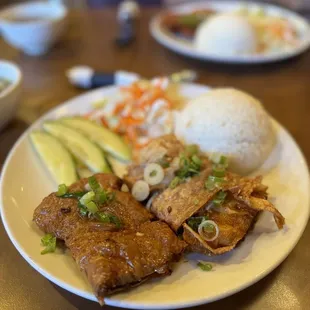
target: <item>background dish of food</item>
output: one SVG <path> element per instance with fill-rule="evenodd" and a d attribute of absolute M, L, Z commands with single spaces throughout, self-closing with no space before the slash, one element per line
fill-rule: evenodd
<path fill-rule="evenodd" d="M 298 55 L 307 49 L 310 44 L 310 29 L 308 23 L 305 19 L 289 10 L 272 5 L 255 3 L 238 2 L 236 3 L 228 1 L 205 1 L 202 3 L 187 4 L 178 6 L 157 16 L 153 19 L 150 25 L 150 29 L 153 36 L 158 42 L 173 51 L 186 56 L 203 60 L 215 61 L 231 63 L 262 63 L 283 60 Z M 241 10 L 244 8 L 250 12 L 262 9 L 267 16 L 282 17 L 290 22 L 296 28 L 299 39 L 299 43 L 293 46 L 287 44 L 282 48 L 278 48 L 279 44 L 275 42 L 274 38 L 266 40 L 263 35 L 259 35 L 261 41 L 265 46 L 268 41 L 268 48 L 264 47 L 265 53 L 249 54 L 222 54 L 212 51 L 201 52 L 201 48 L 196 48 L 192 41 L 187 38 L 192 38 L 195 31 L 202 19 L 201 17 L 195 18 L 185 15 L 194 11 L 202 11 L 203 16 L 211 16 L 213 11 L 226 13 Z M 182 27 L 181 31 L 183 34 L 187 32 L 186 39 L 176 35 L 163 26 L 163 21 L 167 18 L 167 14 L 184 14 L 183 21 L 186 25 L 187 22 L 191 27 Z M 250 18 L 256 23 L 260 17 Z M 270 22 L 267 17 L 265 22 Z M 176 30 L 180 33 L 180 28 Z M 200 38 L 197 43 L 201 41 Z"/>
<path fill-rule="evenodd" d="M 296 244 L 300 237 L 308 220 L 309 212 L 309 181 L 308 170 L 303 155 L 294 141 L 284 128 L 274 121 L 278 139 L 277 144 L 271 155 L 259 171 L 255 171 L 255 175 L 262 174 L 271 194 L 271 200 L 276 204 L 287 220 L 287 228 L 280 232 L 270 222 L 274 220 L 267 214 L 261 216 L 253 232 L 248 235 L 246 241 L 241 244 L 236 251 L 224 256 L 211 258 L 195 255 L 195 264 L 190 261 L 178 264 L 173 275 L 165 279 L 148 283 L 138 288 L 133 292 L 121 293 L 105 300 L 107 304 L 122 307 L 150 309 L 172 309 L 209 302 L 232 294 L 254 283 L 269 273 L 284 260 Z M 69 291 L 92 300 L 96 300 L 90 288 L 74 264 L 71 257 L 59 250 L 54 254 L 47 256 L 40 256 L 40 245 L 38 241 L 42 235 L 32 222 L 33 211 L 43 197 L 57 188 L 54 181 L 48 174 L 41 162 L 34 152 L 28 137 L 30 131 L 41 128 L 43 122 L 48 119 L 57 119 L 64 116 L 89 113 L 93 108 L 92 103 L 103 98 L 111 99 L 111 104 L 118 101 L 119 89 L 114 86 L 93 91 L 73 99 L 53 110 L 38 121 L 20 138 L 12 150 L 5 164 L 1 181 L 1 212 L 4 225 L 12 242 L 24 258 L 39 272 L 53 282 Z M 193 84 L 186 84 L 181 87 L 181 92 L 184 96 L 193 98 L 206 92 L 209 88 Z M 196 267 L 196 259 L 208 260 L 213 263 L 215 269 L 211 272 L 205 273 Z M 272 247 L 273 253 L 269 255 Z"/>

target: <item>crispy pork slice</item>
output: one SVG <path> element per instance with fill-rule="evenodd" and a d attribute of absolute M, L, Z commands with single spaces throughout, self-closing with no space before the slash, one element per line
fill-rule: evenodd
<path fill-rule="evenodd" d="M 101 212 L 117 217 L 121 223 L 121 228 L 112 223 L 102 223 L 95 219 L 81 216 L 79 211 L 77 198 L 66 198 L 58 197 L 53 193 L 46 197 L 35 210 L 33 220 L 45 233 L 51 233 L 65 242 L 78 266 L 86 275 L 100 304 L 104 304 L 104 297 L 117 291 L 138 285 L 149 278 L 171 274 L 171 263 L 177 261 L 186 246 L 185 242 L 179 240 L 166 223 L 159 221 L 151 221 L 154 217 L 128 193 L 120 192 L 122 181 L 113 175 L 105 174 L 97 174 L 96 179 L 103 188 L 114 193 L 114 199 L 98 207 Z M 85 191 L 87 179 L 83 179 L 69 187 L 69 193 L 76 193 Z"/>
<path fill-rule="evenodd" d="M 151 210 L 158 218 L 165 221 L 176 231 L 183 226 L 183 238 L 189 245 L 188 249 L 194 251 L 212 255 L 222 254 L 231 250 L 243 239 L 254 224 L 256 217 L 260 211 L 267 211 L 272 213 L 279 230 L 283 227 L 285 220 L 279 211 L 267 200 L 266 187 L 261 184 L 261 176 L 253 179 L 239 177 L 239 176 L 227 172 L 226 181 L 211 191 L 205 189 L 205 181 L 210 173 L 211 169 L 206 169 L 196 176 L 172 189 L 168 188 L 153 199 Z M 214 221 L 217 225 L 219 229 L 219 236 L 213 241 L 205 241 L 193 228 L 188 225 L 188 218 L 205 216 L 209 220 Z M 212 205 L 212 200 L 219 191 L 224 191 L 228 194 L 221 206 L 216 206 Z"/>
<path fill-rule="evenodd" d="M 131 188 L 136 181 L 143 179 L 144 169 L 146 165 L 152 163 L 156 163 L 160 164 L 163 168 L 165 172 L 165 176 L 161 183 L 155 186 L 151 186 L 151 190 L 154 191 L 162 190 L 169 186 L 170 183 L 174 177 L 175 173 L 178 168 L 179 156 L 185 149 L 183 145 L 178 141 L 174 135 L 166 135 L 153 140 L 149 144 L 136 153 L 134 157 L 135 159 L 134 163 L 129 166 L 127 174 L 124 178 L 124 180 L 129 187 Z"/>
<path fill-rule="evenodd" d="M 178 173 L 179 167 L 175 166 L 173 170 L 165 168 L 165 177 L 158 188 L 151 187 L 151 190 L 157 190 L 156 196 L 153 195 L 147 205 L 155 216 L 168 224 L 175 231 L 183 230 L 183 238 L 189 245 L 188 250 L 214 255 L 225 253 L 233 249 L 246 235 L 254 224 L 257 216 L 262 211 L 268 211 L 272 213 L 279 230 L 283 227 L 285 220 L 279 211 L 268 201 L 267 188 L 262 182 L 262 177 L 250 178 L 245 178 L 226 171 L 224 180 L 212 190 L 208 190 L 205 185 L 209 177 L 213 172 L 213 164 L 204 156 L 198 153 L 201 163 L 199 174 L 182 180 L 181 184 L 169 187 L 170 183 Z M 166 159 L 170 165 L 181 158 L 186 149 L 172 134 L 154 140 L 145 147 L 141 149 L 135 163 L 129 167 L 126 181 L 130 185 L 139 180 L 143 179 L 143 173 L 145 165 L 152 162 L 161 162 Z M 216 239 L 212 241 L 206 241 L 201 237 L 196 228 L 190 227 L 188 220 L 193 217 L 198 217 L 215 222 L 219 229 L 219 233 Z M 220 206 L 212 206 L 212 201 L 220 191 L 225 192 L 226 198 Z"/>
<path fill-rule="evenodd" d="M 181 156 L 186 153 L 186 148 L 178 141 L 174 135 L 167 135 L 160 137 L 153 140 L 146 146 L 139 151 L 135 156 L 135 161 L 128 168 L 127 174 L 125 175 L 124 180 L 130 189 L 135 182 L 144 178 L 144 170 L 147 164 L 156 163 L 161 165 L 164 170 L 164 177 L 160 184 L 150 186 L 150 191 L 161 191 L 167 188 L 175 176 L 176 171 L 178 170 Z M 203 168 L 210 166 L 210 162 L 206 156 L 201 156 L 202 164 Z"/>

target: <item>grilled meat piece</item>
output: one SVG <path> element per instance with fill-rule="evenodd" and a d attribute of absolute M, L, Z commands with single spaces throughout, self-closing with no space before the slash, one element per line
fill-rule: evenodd
<path fill-rule="evenodd" d="M 279 211 L 266 199 L 266 189 L 261 192 L 261 177 L 252 179 L 242 178 L 233 174 L 227 173 L 226 182 L 220 185 L 212 191 L 208 191 L 204 185 L 205 181 L 212 170 L 206 169 L 197 176 L 173 189 L 168 188 L 154 199 L 152 203 L 151 210 L 158 218 L 166 221 L 176 232 L 182 225 L 184 230 L 183 237 L 185 241 L 189 244 L 189 250 L 196 251 L 203 253 L 216 255 L 230 251 L 244 238 L 255 221 L 256 217 L 260 211 L 268 211 L 272 213 L 279 230 L 283 227 L 285 220 Z M 207 216 L 208 220 L 212 220 L 219 226 L 219 235 L 215 240 L 211 242 L 203 240 L 202 237 L 187 224 L 187 220 L 193 216 Z M 212 201 L 215 196 L 221 189 L 229 194 L 221 206 L 212 206 Z"/>
<path fill-rule="evenodd" d="M 268 211 L 272 213 L 279 230 L 283 227 L 285 220 L 281 214 L 267 199 L 267 187 L 261 183 L 262 177 L 250 178 L 245 178 L 229 172 L 226 173 L 224 182 L 218 185 L 214 190 L 210 191 L 205 188 L 205 183 L 212 171 L 212 164 L 205 157 L 200 155 L 202 162 L 202 167 L 199 175 L 192 177 L 174 188 L 169 188 L 165 182 L 160 183 L 162 191 L 157 194 L 148 205 L 150 205 L 150 210 L 160 219 L 168 223 L 173 230 L 177 231 L 183 226 L 183 238 L 189 245 L 188 250 L 215 255 L 224 253 L 230 251 L 245 237 L 249 230 L 254 225 L 257 215 L 262 211 Z M 150 163 L 155 157 L 158 162 L 165 154 L 170 154 L 169 161 L 173 162 L 174 158 L 178 158 L 185 149 L 176 138 L 171 136 L 164 136 L 152 141 L 147 147 L 141 150 L 141 154 L 137 162 L 128 171 L 127 179 L 136 181 L 143 178 L 143 168 L 146 163 Z M 188 219 L 194 216 L 207 216 L 209 220 L 213 220 L 219 227 L 219 235 L 214 241 L 210 242 L 203 240 L 201 236 L 187 224 Z M 215 207 L 210 205 L 215 196 L 219 191 L 224 191 L 228 194 L 223 204 L 219 207 Z M 176 168 L 168 178 L 173 179 L 177 170 Z M 161 150 L 160 146 L 164 146 L 165 151 Z M 140 173 L 133 173 L 139 171 L 140 168 Z"/>
<path fill-rule="evenodd" d="M 51 233 L 65 242 L 77 264 L 86 275 L 100 304 L 104 304 L 104 297 L 114 292 L 125 289 L 131 286 L 138 285 L 149 278 L 170 274 L 172 262 L 177 260 L 182 253 L 186 245 L 183 241 L 178 239 L 168 225 L 160 221 L 150 221 L 154 217 L 129 194 L 120 191 L 122 181 L 113 175 L 103 174 L 97 174 L 96 179 L 104 189 L 113 191 L 115 198 L 111 201 L 99 207 L 100 211 L 118 217 L 122 224 L 120 229 L 112 223 L 102 223 L 94 219 L 81 216 L 78 207 L 78 200 L 74 198 L 62 198 L 53 193 L 46 197 L 36 209 L 33 218 L 36 224 L 46 233 Z M 83 179 L 69 187 L 69 192 L 80 192 L 85 190 L 87 179 Z"/>
<path fill-rule="evenodd" d="M 131 188 L 136 181 L 143 179 L 143 175 L 145 166 L 149 163 L 156 163 L 160 164 L 163 168 L 165 172 L 165 177 L 161 183 L 154 186 L 150 186 L 151 191 L 155 191 L 162 190 L 168 187 L 175 175 L 176 170 L 178 169 L 179 155 L 181 153 L 185 150 L 182 144 L 176 139 L 174 135 L 166 135 L 159 138 L 153 140 L 147 145 L 134 155 L 135 161 L 132 165 L 131 164 L 128 168 L 127 174 L 124 178 L 124 180 L 129 187 Z"/>

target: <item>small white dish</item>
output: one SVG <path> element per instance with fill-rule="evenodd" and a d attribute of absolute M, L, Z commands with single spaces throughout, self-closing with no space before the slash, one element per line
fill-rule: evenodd
<path fill-rule="evenodd" d="M 14 114 L 19 104 L 19 98 L 21 90 L 22 74 L 18 66 L 10 62 L 0 60 L 0 79 L 2 78 L 6 80 L 10 83 L 4 90 L 0 92 L 0 130 L 4 126 L 10 121 Z"/>
<path fill-rule="evenodd" d="M 41 2 L 38 1 L 9 6 L 0 12 L 0 29 L 5 40 L 10 44 L 29 55 L 40 55 L 46 53 L 49 49 L 60 37 L 64 30 L 67 13 L 67 9 L 61 3 Z"/>
<path fill-rule="evenodd" d="M 191 58 L 195 58 L 204 61 L 209 61 L 236 64 L 248 64 L 267 63 L 284 60 L 299 55 L 308 49 L 310 45 L 310 27 L 308 21 L 301 16 L 287 9 L 273 5 L 262 3 L 239 1 L 223 1 L 207 0 L 199 3 L 190 3 L 178 5 L 155 16 L 150 23 L 150 31 L 152 35 L 160 44 L 177 53 Z M 268 14 L 274 16 L 287 18 L 296 28 L 300 36 L 300 42 L 296 47 L 285 50 L 270 53 L 254 54 L 223 55 L 216 53 L 204 52 L 198 51 L 192 42 L 180 38 L 170 33 L 164 29 L 161 24 L 162 17 L 169 12 L 173 14 L 184 13 L 188 13 L 202 9 L 210 9 L 219 12 L 232 12 L 245 6 L 251 11 L 257 10 L 257 8 L 262 8 Z"/>
<path fill-rule="evenodd" d="M 292 250 L 302 235 L 309 218 L 309 176 L 306 162 L 297 144 L 283 127 L 274 121 L 278 142 L 272 153 L 261 168 L 254 173 L 264 175 L 264 184 L 268 185 L 271 200 L 286 219 L 286 227 L 282 231 L 278 231 L 270 214 L 265 213 L 260 216 L 254 228 L 236 249 L 224 255 L 212 258 L 201 255 L 190 255 L 187 262 L 181 262 L 176 265 L 171 276 L 147 282 L 129 291 L 117 294 L 105 299 L 107 305 L 136 309 L 173 309 L 187 307 L 209 302 L 228 296 L 241 290 L 260 280 L 278 266 Z M 28 129 L 13 147 L 5 163 L 0 184 L 0 207 L 4 226 L 13 244 L 28 263 L 45 277 L 65 289 L 80 296 L 92 300 L 96 299 L 87 281 L 76 265 L 69 253 L 58 250 L 54 254 L 40 255 L 40 238 L 44 235 L 32 221 L 33 211 L 45 196 L 56 190 L 57 186 L 34 151 L 29 140 L 29 134 L 32 130 L 40 128 L 45 119 L 56 119 L 64 116 L 89 113 L 92 109 L 92 103 L 105 97 L 112 104 L 119 99 L 120 91 L 118 87 L 111 86 L 98 89 L 72 99 L 48 113 Z M 180 90 L 183 96 L 192 98 L 207 92 L 209 88 L 196 84 L 183 84 Z M 196 265 L 197 259 L 211 261 L 214 266 L 214 272 L 202 272 Z"/>

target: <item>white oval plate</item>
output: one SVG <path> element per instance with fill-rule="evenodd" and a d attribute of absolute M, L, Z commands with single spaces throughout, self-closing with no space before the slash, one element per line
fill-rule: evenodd
<path fill-rule="evenodd" d="M 230 295 L 254 283 L 266 275 L 279 265 L 296 245 L 307 223 L 309 214 L 309 178 L 307 166 L 303 156 L 295 142 L 283 127 L 274 121 L 277 132 L 278 142 L 273 152 L 257 174 L 262 173 L 264 177 L 264 183 L 268 185 L 271 199 L 286 218 L 287 226 L 284 230 L 278 232 L 270 215 L 264 213 L 259 219 L 254 229 L 236 249 L 226 255 L 212 258 L 200 256 L 202 259 L 214 262 L 214 271 L 204 272 L 197 268 L 195 260 L 177 264 L 171 276 L 148 282 L 130 291 L 118 294 L 106 299 L 108 305 L 138 309 L 173 309 L 210 302 Z M 0 196 L 2 219 L 6 230 L 13 244 L 30 265 L 44 276 L 64 289 L 91 300 L 95 300 L 90 287 L 70 255 L 59 250 L 54 254 L 40 255 L 40 239 L 43 234 L 32 222 L 33 211 L 45 196 L 55 190 L 57 186 L 51 178 L 34 151 L 29 141 L 29 132 L 40 127 L 44 119 L 53 119 L 68 115 L 84 113 L 91 111 L 91 103 L 101 98 L 111 99 L 111 104 L 119 95 L 118 87 L 108 87 L 89 92 L 73 99 L 51 111 L 27 130 L 16 143 L 9 155 L 4 166 L 0 187 Z M 185 84 L 180 88 L 184 96 L 194 97 L 207 91 L 208 87 L 192 84 Z M 190 255 L 189 259 L 198 259 L 198 255 Z"/>
<path fill-rule="evenodd" d="M 182 4 L 169 9 L 169 12 L 178 13 L 192 12 L 193 10 L 209 8 L 222 12 L 233 11 L 241 7 L 246 5 L 250 10 L 261 6 L 267 13 L 271 15 L 284 17 L 291 21 L 296 27 L 301 37 L 301 43 L 296 47 L 286 51 L 262 54 L 225 56 L 217 54 L 207 53 L 198 52 L 192 43 L 167 32 L 161 26 L 162 15 L 168 13 L 166 11 L 154 17 L 150 24 L 150 30 L 152 35 L 160 44 L 173 51 L 182 55 L 206 61 L 211 61 L 236 64 L 246 64 L 265 63 L 278 61 L 290 58 L 299 55 L 309 48 L 310 44 L 310 27 L 306 19 L 295 13 L 293 11 L 272 5 L 252 2 L 228 1 L 204 1 L 199 3 Z"/>

